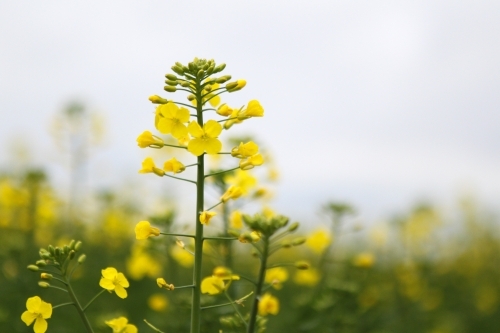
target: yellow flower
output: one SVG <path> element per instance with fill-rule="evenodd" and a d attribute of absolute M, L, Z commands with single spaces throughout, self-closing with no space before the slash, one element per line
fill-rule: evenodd
<path fill-rule="evenodd" d="M 168 284 L 164 278 L 157 278 L 156 282 L 157 282 L 158 287 L 163 289 L 170 290 L 174 290 L 175 288 L 173 284 Z"/>
<path fill-rule="evenodd" d="M 168 300 L 164 295 L 160 294 L 153 294 L 148 298 L 147 302 L 149 307 L 153 310 L 157 312 L 161 312 L 166 310 L 168 306 Z"/>
<path fill-rule="evenodd" d="M 189 268 L 193 266 L 194 260 L 194 256 L 190 253 L 184 249 L 176 246 L 172 248 L 171 253 L 170 253 L 173 259 L 176 260 L 178 264 L 186 268 Z"/>
<path fill-rule="evenodd" d="M 168 100 L 165 99 L 157 95 L 153 95 L 148 98 L 153 104 L 163 104 L 168 103 Z"/>
<path fill-rule="evenodd" d="M 233 111 L 234 110 L 227 105 L 228 104 L 224 104 L 220 106 L 219 107 L 216 112 L 218 114 L 222 116 L 226 116 L 226 117 L 231 115 Z"/>
<path fill-rule="evenodd" d="M 157 114 L 159 114 L 160 118 L 157 126 L 159 131 L 164 134 L 170 134 L 178 139 L 184 137 L 188 134 L 188 129 L 184 123 L 189 122 L 190 116 L 189 111 L 183 107 L 179 108 L 175 103 L 171 102 L 170 103 L 159 105 L 157 108 Z"/>
<path fill-rule="evenodd" d="M 262 297 L 258 304 L 258 314 L 261 316 L 266 316 L 269 314 L 276 315 L 279 311 L 279 300 L 275 297 L 268 293 L 265 293 Z"/>
<path fill-rule="evenodd" d="M 240 119 L 241 110 L 235 109 L 233 109 L 230 115 L 228 120 L 224 122 L 224 129 L 226 129 L 226 130 L 232 127 L 232 125 L 241 123 L 244 119 Z"/>
<path fill-rule="evenodd" d="M 35 333 L 42 333 L 46 332 L 48 325 L 46 319 L 51 318 L 52 312 L 52 305 L 41 300 L 41 297 L 35 296 L 27 299 L 26 306 L 27 310 L 21 316 L 21 320 L 28 326 L 32 324 L 35 320 L 35 323 L 33 328 Z"/>
<path fill-rule="evenodd" d="M 185 166 L 175 158 L 172 158 L 164 163 L 164 165 L 163 170 L 167 172 L 180 173 L 184 171 L 185 170 Z"/>
<path fill-rule="evenodd" d="M 331 242 L 331 238 L 329 233 L 323 230 L 318 230 L 314 232 L 307 238 L 306 245 L 314 251 L 315 253 L 320 254 L 329 246 Z"/>
<path fill-rule="evenodd" d="M 246 81 L 241 79 L 235 82 L 231 82 L 225 85 L 228 92 L 234 92 L 242 89 L 246 85 Z"/>
<path fill-rule="evenodd" d="M 161 266 L 156 259 L 152 257 L 149 253 L 143 250 L 141 246 L 136 246 L 141 243 L 136 243 L 132 251 L 132 255 L 126 262 L 127 273 L 129 277 L 135 280 L 140 280 L 146 276 L 153 277 L 157 276 L 161 271 Z"/>
<path fill-rule="evenodd" d="M 215 94 L 207 94 L 203 99 L 204 104 L 207 101 L 207 99 L 212 106 L 212 107 L 216 107 L 219 103 L 220 104 L 221 99 L 219 95 L 215 96 L 213 95 Z M 219 88 L 219 84 L 218 83 L 214 83 L 210 85 L 211 89 L 209 90 L 211 91 L 215 90 Z M 210 91 L 204 90 L 204 94 L 208 93 Z"/>
<path fill-rule="evenodd" d="M 239 114 L 239 118 L 242 119 L 246 119 L 250 117 L 262 117 L 264 114 L 264 110 L 260 103 L 256 100 L 251 100 L 248 104 L 247 108 Z"/>
<path fill-rule="evenodd" d="M 215 212 L 209 211 L 203 211 L 200 215 L 199 219 L 201 224 L 208 225 L 212 217 L 213 217 L 217 214 Z"/>
<path fill-rule="evenodd" d="M 375 258 L 373 254 L 366 252 L 358 254 L 355 258 L 354 257 L 353 264 L 354 266 L 362 268 L 368 268 L 372 267 L 375 261 Z"/>
<path fill-rule="evenodd" d="M 113 329 L 113 333 L 137 333 L 138 331 L 137 327 L 131 324 L 128 324 L 128 322 L 127 318 L 123 317 L 119 317 L 108 321 L 105 321 L 106 325 L 107 325 Z"/>
<path fill-rule="evenodd" d="M 238 186 L 230 186 L 226 191 L 221 198 L 221 202 L 225 202 L 231 199 L 236 199 L 240 197 L 243 193 L 242 189 Z"/>
<path fill-rule="evenodd" d="M 190 134 L 195 138 L 190 140 L 188 144 L 188 151 L 197 156 L 201 155 L 205 152 L 208 154 L 217 154 L 221 150 L 222 146 L 221 142 L 217 138 L 222 130 L 222 126 L 217 122 L 213 120 L 209 120 L 208 122 L 204 124 L 202 129 L 197 122 L 193 121 L 188 125 L 188 129 Z"/>
<path fill-rule="evenodd" d="M 259 166 L 263 164 L 264 162 L 264 160 L 261 154 L 256 154 L 244 160 L 241 160 L 239 164 L 240 168 L 243 170 L 247 170 L 251 169 L 255 166 Z"/>
<path fill-rule="evenodd" d="M 231 273 L 233 272 L 228 268 L 223 266 L 218 266 L 214 268 L 213 272 L 213 276 L 216 276 L 222 279 L 223 280 L 231 280 L 231 281 L 235 280 L 239 280 L 241 278 L 237 275 Z"/>
<path fill-rule="evenodd" d="M 127 291 L 124 289 L 129 287 L 129 283 L 123 273 L 118 273 L 116 269 L 112 267 L 107 268 L 102 270 L 102 276 L 99 285 L 110 292 L 114 290 L 118 297 L 123 299 L 127 297 Z"/>
<path fill-rule="evenodd" d="M 137 139 L 138 146 L 142 148 L 151 147 L 149 146 L 158 147 L 163 147 L 164 145 L 164 141 L 160 138 L 156 136 L 152 135 L 152 133 L 148 131 L 144 131 Z"/>
<path fill-rule="evenodd" d="M 285 269 L 281 267 L 274 267 L 276 268 L 271 268 L 266 271 L 265 280 L 265 282 L 270 284 L 276 289 L 281 289 L 282 287 L 282 283 L 286 281 L 288 278 L 288 271 Z"/>
<path fill-rule="evenodd" d="M 250 141 L 246 143 L 241 142 L 238 147 L 234 147 L 231 151 L 231 155 L 234 157 L 242 159 L 247 158 L 253 155 L 257 154 L 257 153 L 259 149 L 258 145 L 253 142 L 254 141 Z"/>
<path fill-rule="evenodd" d="M 243 195 L 248 193 L 257 183 L 257 179 L 248 172 L 243 170 L 236 170 L 236 172 L 232 175 L 226 177 L 225 179 L 228 184 L 240 187 L 243 193 L 242 192 Z"/>
<path fill-rule="evenodd" d="M 140 172 L 138 173 L 154 173 L 159 176 L 163 176 L 165 173 L 166 172 L 156 167 L 152 158 L 151 157 L 147 157 L 142 163 L 142 169 L 138 171 Z"/>
<path fill-rule="evenodd" d="M 139 240 L 147 239 L 147 238 L 160 235 L 160 231 L 158 228 L 152 227 L 148 221 L 141 221 L 136 225 L 135 229 L 136 239 Z"/>
<path fill-rule="evenodd" d="M 230 221 L 231 227 L 236 229 L 240 229 L 243 227 L 243 223 L 242 214 L 241 212 L 236 210 L 236 211 L 233 212 L 230 217 Z"/>
<path fill-rule="evenodd" d="M 296 284 L 299 285 L 307 286 L 311 287 L 315 285 L 319 282 L 320 276 L 320 275 L 317 270 L 313 268 L 310 268 L 306 270 L 300 270 L 296 272 L 293 279 Z"/>
<path fill-rule="evenodd" d="M 224 291 L 225 287 L 224 281 L 220 277 L 214 276 L 210 276 L 212 277 L 207 277 L 202 280 L 201 287 L 201 292 L 205 294 L 214 295 L 218 294 Z"/>

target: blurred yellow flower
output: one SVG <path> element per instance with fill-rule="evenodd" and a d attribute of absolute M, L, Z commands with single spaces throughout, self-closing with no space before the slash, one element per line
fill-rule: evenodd
<path fill-rule="evenodd" d="M 189 268 L 193 266 L 194 261 L 194 257 L 192 254 L 185 250 L 179 247 L 173 247 L 170 253 L 174 260 L 182 266 L 186 268 Z"/>
<path fill-rule="evenodd" d="M 368 252 L 357 254 L 353 260 L 353 265 L 357 267 L 364 268 L 368 268 L 372 267 L 375 261 L 375 258 L 373 254 Z"/>
<path fill-rule="evenodd" d="M 139 280 L 147 276 L 152 278 L 158 275 L 161 271 L 161 265 L 149 254 L 143 250 L 138 248 L 133 248 L 131 257 L 126 262 L 127 273 L 129 277 L 135 280 Z"/>
<path fill-rule="evenodd" d="M 175 158 L 172 158 L 164 163 L 164 165 L 163 170 L 167 172 L 180 173 L 184 171 L 185 170 L 185 166 Z"/>
<path fill-rule="evenodd" d="M 267 269 L 265 277 L 265 282 L 272 285 L 275 289 L 281 289 L 282 287 L 282 283 L 288 280 L 288 272 L 285 268 L 281 267 L 277 267 L 273 268 Z"/>
<path fill-rule="evenodd" d="M 179 108 L 176 104 L 171 102 L 166 104 L 159 105 L 157 108 L 157 114 L 161 115 L 157 127 L 160 132 L 164 134 L 170 134 L 174 137 L 178 139 L 184 137 L 188 134 L 188 130 L 185 123 L 189 122 L 190 116 L 189 112 L 186 108 L 182 107 Z"/>
<path fill-rule="evenodd" d="M 238 280 L 241 278 L 237 275 L 231 273 L 233 272 L 228 268 L 223 266 L 218 266 L 214 268 L 213 272 L 213 276 L 216 276 L 222 279 L 223 280 Z"/>
<path fill-rule="evenodd" d="M 147 303 L 149 307 L 150 308 L 154 311 L 158 312 L 162 312 L 166 310 L 168 306 L 168 298 L 161 294 L 153 294 L 148 298 Z"/>
<path fill-rule="evenodd" d="M 266 206 L 262 209 L 262 214 L 268 219 L 269 219 L 274 216 L 276 215 L 275 211 L 273 211 L 270 207 Z"/>
<path fill-rule="evenodd" d="M 209 120 L 204 124 L 202 129 L 196 121 L 192 121 L 188 126 L 189 133 L 195 138 L 190 140 L 187 147 L 188 151 L 196 156 L 200 156 L 205 152 L 208 154 L 216 154 L 221 151 L 222 146 L 221 142 L 217 139 L 222 130 L 222 126 L 218 122 L 214 120 Z"/>
<path fill-rule="evenodd" d="M 243 227 L 243 223 L 242 214 L 240 211 L 236 210 L 232 212 L 230 216 L 230 224 L 231 228 L 237 229 L 241 229 Z"/>
<path fill-rule="evenodd" d="M 165 289 L 168 290 L 174 290 L 175 288 L 173 284 L 168 284 L 164 278 L 158 278 L 157 277 L 156 282 L 159 288 Z"/>
<path fill-rule="evenodd" d="M 251 117 L 263 117 L 264 113 L 264 110 L 259 101 L 255 100 L 251 100 L 248 104 L 246 109 L 240 114 L 240 118 L 244 118 L 245 119 Z"/>
<path fill-rule="evenodd" d="M 261 298 L 258 304 L 258 314 L 261 316 L 267 316 L 268 314 L 277 315 L 279 311 L 279 300 L 275 297 L 268 293 L 265 293 Z"/>
<path fill-rule="evenodd" d="M 258 153 L 259 148 L 258 145 L 251 141 L 250 141 L 246 143 L 240 142 L 239 146 L 235 147 L 231 150 L 231 154 L 233 157 L 240 158 L 240 159 L 247 158 Z"/>
<path fill-rule="evenodd" d="M 107 325 L 113 329 L 113 333 L 137 333 L 138 331 L 137 327 L 135 325 L 129 324 L 128 323 L 128 319 L 124 317 L 120 317 L 107 321 L 105 321 L 106 325 Z"/>
<path fill-rule="evenodd" d="M 123 273 L 119 273 L 116 269 L 112 267 L 107 268 L 102 270 L 102 276 L 100 280 L 99 285 L 110 292 L 114 290 L 118 297 L 123 299 L 127 297 L 127 291 L 124 289 L 129 287 L 129 283 Z"/>
<path fill-rule="evenodd" d="M 203 211 L 200 215 L 199 220 L 200 218 L 200 223 L 205 225 L 209 225 L 209 223 L 212 217 L 213 217 L 217 214 L 215 212 L 209 211 Z"/>
<path fill-rule="evenodd" d="M 221 202 L 225 202 L 231 199 L 236 199 L 240 197 L 243 193 L 241 187 L 232 185 L 228 188 L 221 198 Z"/>
<path fill-rule="evenodd" d="M 142 163 L 142 169 L 139 170 L 139 173 L 154 173 L 159 176 L 163 176 L 165 173 L 166 172 L 156 167 L 152 158 L 151 157 L 147 157 Z"/>
<path fill-rule="evenodd" d="M 232 185 L 239 187 L 243 193 L 241 194 L 247 194 L 257 183 L 257 179 L 248 172 L 247 171 L 239 170 L 235 170 L 237 171 L 233 174 L 226 177 L 225 178 L 226 183 Z"/>
<path fill-rule="evenodd" d="M 245 159 L 240 161 L 239 165 L 240 169 L 245 170 L 249 170 L 256 166 L 260 166 L 264 163 L 264 159 L 262 155 L 258 153 Z"/>
<path fill-rule="evenodd" d="M 219 277 L 215 276 L 211 276 L 203 279 L 201 285 L 201 292 L 205 294 L 214 295 L 218 294 L 224 291 L 225 287 L 224 280 Z"/>
<path fill-rule="evenodd" d="M 158 228 L 152 227 L 148 221 L 141 221 L 136 225 L 135 229 L 136 239 L 139 240 L 147 239 L 147 238 L 160 235 L 160 231 Z"/>
<path fill-rule="evenodd" d="M 326 231 L 321 229 L 315 231 L 307 238 L 306 245 L 315 252 L 315 253 L 320 254 L 329 246 L 331 242 L 331 238 L 330 234 Z"/>
<path fill-rule="evenodd" d="M 52 305 L 41 300 L 41 297 L 35 296 L 27 299 L 26 305 L 27 311 L 23 312 L 21 316 L 21 320 L 28 326 L 32 324 L 35 321 L 34 327 L 33 328 L 35 333 L 42 333 L 46 332 L 48 325 L 46 319 L 51 318 L 52 312 Z"/>
<path fill-rule="evenodd" d="M 310 287 L 314 286 L 319 282 L 320 276 L 319 272 L 314 268 L 310 268 L 306 270 L 300 270 L 295 273 L 293 280 L 297 285 L 307 286 Z"/>
<path fill-rule="evenodd" d="M 137 139 L 138 146 L 142 148 L 151 147 L 149 146 L 158 147 L 163 147 L 164 145 L 164 141 L 160 138 L 156 136 L 152 135 L 153 134 L 149 131 L 144 131 Z"/>

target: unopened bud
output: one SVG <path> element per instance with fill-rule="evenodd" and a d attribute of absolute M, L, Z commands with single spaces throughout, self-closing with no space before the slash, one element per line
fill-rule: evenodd
<path fill-rule="evenodd" d="M 177 90 L 176 87 L 171 86 L 167 85 L 168 86 L 164 86 L 164 90 L 168 92 L 175 92 Z"/>
<path fill-rule="evenodd" d="M 83 264 L 84 263 L 86 259 L 86 255 L 84 254 L 83 254 L 79 256 L 78 260 L 77 260 L 79 264 Z"/>
<path fill-rule="evenodd" d="M 172 284 L 168 284 L 165 280 L 164 278 L 157 278 L 156 282 L 157 282 L 158 287 L 163 289 L 170 290 L 170 291 L 175 289 L 174 285 Z"/>
<path fill-rule="evenodd" d="M 39 267 L 45 267 L 47 264 L 45 260 L 38 260 L 37 262 L 36 260 L 36 265 Z"/>
<path fill-rule="evenodd" d="M 305 270 L 310 268 L 310 264 L 308 262 L 304 261 L 299 261 L 294 264 L 296 268 L 301 270 Z"/>
<path fill-rule="evenodd" d="M 62 254 L 68 254 L 70 249 L 69 248 L 66 244 L 63 248 L 62 252 L 64 253 Z"/>
<path fill-rule="evenodd" d="M 226 65 L 227 64 L 223 63 L 219 65 L 214 68 L 214 73 L 220 72 L 224 70 L 226 66 Z"/>
<path fill-rule="evenodd" d="M 74 251 L 78 251 L 80 250 L 82 246 L 82 242 L 81 241 L 77 241 L 74 248 L 76 250 Z"/>
<path fill-rule="evenodd" d="M 291 242 L 286 240 L 281 242 L 281 246 L 284 248 L 291 248 L 292 246 L 292 244 L 290 243 Z"/>
<path fill-rule="evenodd" d="M 190 82 L 186 81 L 185 81 L 181 83 L 181 86 L 187 88 L 191 87 L 190 86 Z"/>
<path fill-rule="evenodd" d="M 48 252 L 52 255 L 56 254 L 55 253 L 54 247 L 51 245 L 49 245 L 48 248 Z M 42 252 L 46 252 L 46 250 L 45 249 L 41 249 Z"/>
<path fill-rule="evenodd" d="M 38 284 L 40 287 L 45 288 L 49 288 L 50 286 L 51 285 L 47 282 L 43 281 L 39 281 Z"/>
<path fill-rule="evenodd" d="M 37 272 L 39 269 L 39 267 L 35 265 L 28 265 L 27 268 L 32 271 L 35 272 Z"/>
<path fill-rule="evenodd" d="M 56 247 L 54 251 L 55 255 L 56 256 L 60 256 L 62 252 L 61 248 L 57 247 Z"/>
<path fill-rule="evenodd" d="M 209 85 L 206 85 L 204 89 L 206 92 L 210 92 L 212 89 L 213 88 Z"/>
<path fill-rule="evenodd" d="M 187 96 L 187 98 L 190 102 L 191 101 L 195 100 L 196 97 L 192 94 L 191 94 Z"/>
<path fill-rule="evenodd" d="M 159 176 L 162 177 L 165 175 L 165 171 L 161 169 L 154 167 L 153 168 L 153 173 L 154 173 Z"/>
<path fill-rule="evenodd" d="M 292 240 L 292 244 L 293 246 L 297 246 L 305 243 L 306 242 L 306 238 L 304 237 L 299 237 Z"/>
<path fill-rule="evenodd" d="M 299 222 L 295 222 L 293 223 L 288 227 L 288 231 L 291 232 L 293 232 L 297 230 L 299 226 Z"/>
<path fill-rule="evenodd" d="M 215 68 L 213 64 L 210 66 L 209 67 L 206 72 L 207 72 L 207 75 L 211 75 L 214 71 L 214 67 Z"/>
<path fill-rule="evenodd" d="M 198 77 L 202 77 L 205 73 L 206 72 L 202 69 L 200 69 L 197 74 Z"/>
<path fill-rule="evenodd" d="M 172 74 L 166 74 L 165 76 L 168 80 L 175 81 L 178 79 L 177 76 L 176 76 Z"/>
<path fill-rule="evenodd" d="M 182 66 L 182 65 L 180 66 L 172 66 L 171 69 L 176 73 L 180 75 L 183 75 L 184 73 Z"/>
<path fill-rule="evenodd" d="M 215 82 L 221 84 L 222 84 L 230 80 L 231 78 L 231 76 L 230 75 L 227 75 L 217 78 Z"/>
<path fill-rule="evenodd" d="M 73 250 L 72 249 L 69 253 L 69 259 L 72 260 L 75 256 L 76 252 Z"/>
<path fill-rule="evenodd" d="M 229 91 L 237 87 L 238 86 L 237 82 L 231 82 L 227 84 L 226 85 L 226 89 Z"/>
<path fill-rule="evenodd" d="M 71 250 L 73 250 L 75 245 L 75 240 L 74 239 L 70 241 L 69 245 L 68 245 Z"/>
<path fill-rule="evenodd" d="M 41 279 L 50 280 L 52 279 L 53 275 L 48 273 L 41 273 Z"/>
<path fill-rule="evenodd" d="M 178 82 L 176 81 L 169 80 L 165 80 L 165 83 L 170 86 L 174 86 L 178 85 Z"/>

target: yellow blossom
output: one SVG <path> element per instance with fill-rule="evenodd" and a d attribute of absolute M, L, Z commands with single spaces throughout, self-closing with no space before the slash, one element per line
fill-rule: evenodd
<path fill-rule="evenodd" d="M 140 280 L 146 276 L 153 277 L 157 276 L 161 271 L 161 266 L 156 259 L 152 257 L 149 253 L 145 251 L 139 246 L 135 246 L 132 251 L 131 257 L 127 260 L 126 264 L 127 272 L 129 277 L 135 280 Z"/>
<path fill-rule="evenodd" d="M 238 280 L 241 278 L 237 275 L 231 273 L 233 272 L 228 268 L 223 266 L 218 266 L 214 268 L 213 272 L 213 276 L 216 276 L 222 279 L 223 280 Z"/>
<path fill-rule="evenodd" d="M 201 224 L 208 225 L 212 217 L 213 217 L 217 214 L 215 212 L 209 211 L 203 211 L 200 215 L 199 219 Z"/>
<path fill-rule="evenodd" d="M 138 146 L 142 148 L 151 147 L 149 146 L 156 147 L 163 147 L 164 145 L 164 141 L 160 138 L 156 136 L 152 135 L 152 133 L 148 131 L 144 131 L 137 139 Z"/>
<path fill-rule="evenodd" d="M 263 117 L 264 113 L 264 110 L 260 103 L 256 100 L 251 100 L 248 104 L 247 108 L 239 114 L 239 118 L 242 119 L 246 119 L 250 117 Z"/>
<path fill-rule="evenodd" d="M 260 154 L 256 154 L 252 156 L 251 156 L 248 158 L 240 161 L 239 165 L 242 170 L 247 170 L 251 169 L 255 166 L 259 166 L 263 164 L 264 162 L 263 156 Z"/>
<path fill-rule="evenodd" d="M 215 96 L 214 94 L 210 93 L 203 98 L 204 103 L 208 100 L 212 107 L 216 107 L 219 103 L 220 104 L 221 99 L 219 95 Z M 214 83 L 210 85 L 211 89 L 210 88 L 211 91 L 215 90 L 219 88 L 219 84 L 218 83 Z M 208 93 L 208 91 L 206 90 L 204 90 L 204 94 Z"/>
<path fill-rule="evenodd" d="M 219 277 L 215 276 L 211 276 L 203 279 L 201 285 L 201 292 L 205 294 L 214 295 L 218 294 L 224 291 L 225 287 L 224 280 Z"/>
<path fill-rule="evenodd" d="M 253 155 L 257 154 L 257 153 L 259 149 L 258 145 L 253 142 L 254 141 L 250 141 L 246 143 L 240 142 L 239 146 L 235 147 L 231 150 L 231 154 L 233 157 L 240 158 L 240 159 L 247 158 Z"/>
<path fill-rule="evenodd" d="M 184 137 L 188 134 L 188 130 L 185 123 L 189 122 L 190 116 L 189 111 L 183 107 L 179 108 L 175 103 L 171 102 L 170 103 L 159 105 L 157 108 L 157 112 L 160 116 L 159 122 L 157 127 L 160 132 L 164 134 L 170 134 L 178 139 Z"/>
<path fill-rule="evenodd" d="M 204 124 L 202 129 L 197 122 L 193 121 L 188 125 L 188 129 L 190 134 L 195 138 L 190 140 L 188 144 L 188 151 L 197 156 L 201 155 L 205 152 L 208 154 L 217 154 L 221 150 L 222 146 L 221 142 L 217 139 L 222 130 L 222 126 L 214 120 L 210 120 Z"/>
<path fill-rule="evenodd" d="M 152 158 L 151 157 L 147 157 L 142 163 L 142 169 L 138 171 L 140 172 L 138 173 L 154 173 L 159 176 L 163 176 L 165 173 L 166 172 L 156 167 Z"/>
<path fill-rule="evenodd" d="M 281 289 L 282 287 L 282 283 L 286 281 L 288 278 L 288 272 L 285 268 L 279 267 L 274 267 L 276 268 L 271 268 L 266 271 L 265 280 L 266 283 L 270 284 L 276 289 Z"/>
<path fill-rule="evenodd" d="M 238 186 L 230 186 L 226 191 L 221 198 L 221 202 L 225 202 L 231 199 L 236 199 L 240 197 L 243 193 L 241 188 Z"/>
<path fill-rule="evenodd" d="M 226 116 L 226 117 L 231 115 L 233 111 L 232 107 L 231 109 L 227 104 L 223 104 L 217 109 L 216 113 L 222 116 Z"/>
<path fill-rule="evenodd" d="M 113 333 L 137 333 L 138 331 L 137 327 L 135 325 L 129 324 L 128 323 L 128 319 L 124 317 L 120 317 L 107 321 L 105 321 L 106 325 L 107 325 L 113 329 Z"/>
<path fill-rule="evenodd" d="M 189 135 L 186 135 L 186 136 L 179 138 L 178 137 L 178 142 L 180 146 L 187 146 L 189 143 L 190 139 Z"/>
<path fill-rule="evenodd" d="M 152 227 L 148 221 L 141 221 L 136 225 L 135 229 L 136 239 L 139 240 L 147 239 L 147 238 L 160 235 L 160 231 L 158 228 Z"/>
<path fill-rule="evenodd" d="M 353 265 L 357 267 L 364 268 L 368 268 L 372 267 L 375 261 L 375 256 L 371 253 L 365 252 L 357 255 L 353 260 Z"/>
<path fill-rule="evenodd" d="M 153 104 L 163 104 L 168 103 L 168 100 L 165 99 L 157 95 L 153 95 L 148 98 Z"/>
<path fill-rule="evenodd" d="M 129 287 L 129 283 L 123 273 L 119 273 L 116 269 L 112 267 L 107 268 L 102 270 L 102 276 L 99 285 L 110 292 L 114 290 L 118 297 L 123 299 L 127 297 L 127 291 L 124 289 Z"/>
<path fill-rule="evenodd" d="M 157 312 L 161 312 L 166 310 L 168 306 L 168 300 L 164 295 L 160 294 L 154 294 L 149 297 L 147 301 L 149 308 Z"/>
<path fill-rule="evenodd" d="M 244 195 L 248 193 L 257 183 L 257 179 L 248 172 L 243 170 L 235 170 L 237 171 L 233 174 L 226 177 L 225 178 L 226 183 L 239 187 L 243 193 L 242 194 Z"/>
<path fill-rule="evenodd" d="M 323 230 L 316 230 L 307 238 L 306 245 L 314 251 L 315 253 L 320 254 L 330 245 L 331 241 L 331 237 L 329 233 Z"/>
<path fill-rule="evenodd" d="M 279 300 L 275 297 L 268 293 L 265 293 L 261 298 L 258 304 L 258 314 L 261 316 L 267 316 L 268 314 L 277 315 L 279 311 Z"/>
<path fill-rule="evenodd" d="M 230 223 L 231 227 L 236 229 L 240 229 L 243 227 L 243 223 L 242 214 L 241 212 L 236 210 L 236 211 L 233 212 L 230 217 Z"/>
<path fill-rule="evenodd" d="M 296 272 L 293 279 L 296 284 L 299 285 L 307 286 L 311 287 L 316 285 L 319 282 L 320 276 L 319 272 L 315 269 L 314 268 L 310 268 L 306 270 L 300 270 Z"/>
<path fill-rule="evenodd" d="M 231 82 L 225 85 L 228 92 L 234 92 L 242 89 L 246 85 L 246 81 L 242 79 L 240 79 L 235 82 Z"/>
<path fill-rule="evenodd" d="M 229 117 L 229 119 L 224 122 L 224 129 L 226 129 L 226 130 L 232 127 L 232 125 L 241 123 L 244 119 L 240 119 L 239 115 L 240 117 L 241 110 L 236 109 L 232 109 L 232 111 Z"/>
<path fill-rule="evenodd" d="M 190 253 L 184 249 L 176 246 L 172 248 L 171 253 L 170 253 L 173 258 L 173 259 L 177 261 L 177 263 L 186 268 L 189 268 L 193 266 L 194 260 L 194 256 Z"/>
<path fill-rule="evenodd" d="M 268 219 L 269 219 L 276 215 L 276 214 L 270 207 L 266 206 L 262 209 L 262 214 Z"/>
<path fill-rule="evenodd" d="M 163 289 L 170 290 L 174 290 L 175 288 L 173 284 L 168 284 L 164 278 L 157 278 L 156 282 L 157 282 L 158 287 Z"/>
<path fill-rule="evenodd" d="M 35 333 L 42 333 L 46 332 L 48 325 L 46 319 L 51 318 L 52 312 L 52 305 L 41 300 L 39 296 L 29 297 L 26 303 L 27 310 L 21 316 L 21 320 L 28 326 L 32 324 L 35 321 L 34 327 L 33 328 Z"/>
<path fill-rule="evenodd" d="M 180 173 L 184 171 L 185 170 L 185 166 L 175 158 L 172 158 L 164 163 L 164 165 L 163 170 L 167 172 Z"/>

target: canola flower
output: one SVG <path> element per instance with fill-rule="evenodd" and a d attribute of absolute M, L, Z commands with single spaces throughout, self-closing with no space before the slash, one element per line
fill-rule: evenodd
<path fill-rule="evenodd" d="M 138 146 L 141 148 L 151 147 L 155 147 L 160 148 L 164 146 L 164 141 L 160 138 L 156 136 L 155 136 L 149 131 L 144 131 L 137 139 Z"/>
<path fill-rule="evenodd" d="M 307 238 L 306 245 L 317 254 L 321 254 L 331 243 L 331 238 L 330 234 L 326 231 L 320 229 L 315 231 Z"/>
<path fill-rule="evenodd" d="M 127 292 L 125 288 L 129 288 L 129 283 L 123 273 L 119 273 L 116 269 L 112 267 L 107 268 L 102 270 L 102 276 L 100 280 L 99 285 L 110 292 L 115 291 L 117 296 L 123 299 L 127 297 Z"/>
<path fill-rule="evenodd" d="M 164 176 L 165 172 L 165 171 L 156 167 L 154 162 L 152 158 L 151 157 L 147 157 L 142 163 L 142 169 L 139 170 L 139 173 L 154 173 L 159 176 L 161 177 Z"/>
<path fill-rule="evenodd" d="M 161 231 L 157 228 L 151 226 L 149 221 L 141 221 L 136 225 L 135 230 L 136 240 L 141 240 L 146 239 L 150 237 L 159 236 Z"/>
<path fill-rule="evenodd" d="M 157 113 L 160 117 L 157 128 L 161 133 L 166 134 L 170 134 L 174 137 L 178 139 L 187 135 L 188 133 L 188 129 L 185 124 L 189 122 L 190 116 L 189 112 L 186 108 L 182 107 L 179 108 L 175 103 L 170 102 L 170 103 L 159 105 L 157 108 Z"/>
<path fill-rule="evenodd" d="M 273 286 L 273 288 L 277 289 L 281 289 L 282 287 L 282 283 L 288 280 L 288 272 L 285 268 L 281 267 L 274 267 L 276 268 L 271 268 L 266 271 L 265 280 L 265 282 Z"/>
<path fill-rule="evenodd" d="M 223 202 L 225 202 L 231 199 L 234 199 L 232 200 L 239 198 L 243 193 L 241 187 L 237 186 L 230 186 L 227 190 L 222 196 L 220 200 Z"/>
<path fill-rule="evenodd" d="M 197 122 L 193 121 L 188 125 L 189 132 L 193 138 L 189 142 L 187 147 L 188 151 L 196 156 L 200 156 L 205 152 L 208 154 L 216 154 L 220 151 L 222 147 L 222 143 L 217 139 L 222 130 L 222 126 L 214 120 L 210 120 L 204 124 L 202 128 Z"/>
<path fill-rule="evenodd" d="M 270 314 L 275 315 L 277 315 L 279 311 L 280 307 L 279 300 L 275 297 L 268 293 L 265 293 L 262 297 L 258 304 L 258 314 L 261 316 L 266 316 Z"/>
<path fill-rule="evenodd" d="M 114 333 L 137 333 L 138 331 L 137 327 L 134 325 L 128 323 L 128 319 L 124 317 L 119 317 L 105 322 L 106 325 L 112 328 L 113 332 Z"/>
<path fill-rule="evenodd" d="M 185 170 L 185 166 L 175 158 L 172 158 L 164 163 L 164 165 L 163 170 L 167 172 L 171 172 L 175 174 L 176 173 L 180 173 L 184 171 Z"/>
<path fill-rule="evenodd" d="M 41 300 L 40 296 L 29 297 L 26 303 L 27 310 L 21 316 L 21 320 L 28 326 L 35 322 L 33 328 L 35 333 L 45 333 L 47 329 L 48 325 L 46 319 L 51 318 L 52 312 L 52 305 Z"/>
<path fill-rule="evenodd" d="M 210 221 L 216 214 L 215 212 L 209 211 L 203 211 L 201 214 L 199 219 L 201 224 L 208 225 Z"/>

